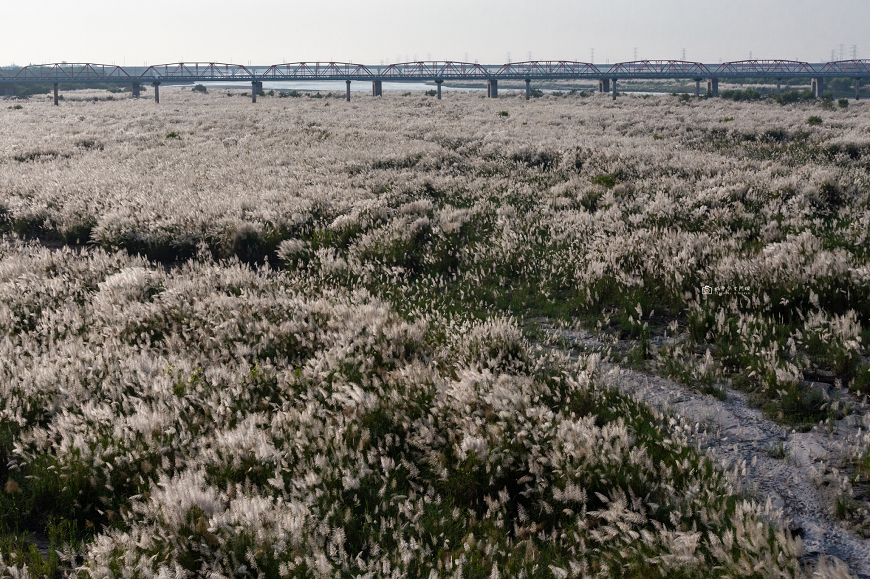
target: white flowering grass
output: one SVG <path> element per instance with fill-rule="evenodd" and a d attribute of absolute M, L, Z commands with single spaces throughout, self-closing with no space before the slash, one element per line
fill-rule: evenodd
<path fill-rule="evenodd" d="M 664 417 L 596 385 L 596 357 L 576 363 L 535 357 L 512 320 L 455 323 L 436 314 L 408 322 L 368 292 L 317 288 L 307 278 L 199 259 L 167 272 L 137 258 L 95 251 L 54 251 L 7 241 L 0 249 L 3 340 L 2 396 L 3 478 L 19 486 L 0 500 L 5 532 L 64 521 L 73 531 L 53 535 L 64 558 L 86 576 L 151 576 L 182 569 L 201 575 L 332 576 L 338 574 L 381 576 L 489 576 L 493 567 L 505 576 L 629 576 L 641 572 L 658 576 L 744 575 L 749 568 L 761 568 L 763 577 L 798 576 L 799 543 L 766 522 L 769 512 L 736 496 L 732 483 L 689 447 L 685 432 L 668 427 Z"/>
<path fill-rule="evenodd" d="M 773 510 L 738 496 L 731 480 L 689 447 L 691 430 L 597 385 L 594 355 L 575 362 L 542 353 L 528 342 L 516 316 L 583 320 L 638 342 L 637 358 L 714 393 L 728 379 L 752 392 L 774 417 L 803 426 L 836 415 L 802 386 L 805 374 L 825 370 L 860 392 L 866 365 L 868 303 L 868 126 L 863 104 L 828 112 L 811 103 L 794 105 L 652 98 L 552 97 L 490 101 L 476 96 L 359 98 L 350 103 L 328 99 L 248 99 L 167 90 L 159 107 L 148 101 L 70 102 L 56 109 L 34 99 L 0 116 L 0 226 L 13 235 L 35 237 L 55 251 L 9 238 L 0 249 L 0 462 L 3 565 L 39 569 L 43 559 L 26 553 L 21 533 L 32 530 L 48 535 L 60 566 L 94 577 L 193 574 L 216 576 L 516 577 L 800 577 L 800 543 L 780 528 Z M 704 296 L 702 285 L 749 288 Z M 824 118 L 819 126 L 805 125 L 810 113 Z"/>

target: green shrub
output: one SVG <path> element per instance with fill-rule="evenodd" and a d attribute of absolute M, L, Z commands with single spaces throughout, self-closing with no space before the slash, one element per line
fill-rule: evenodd
<path fill-rule="evenodd" d="M 433 89 L 426 91 L 423 93 L 427 96 L 428 96 L 432 97 L 437 95 L 437 90 Z"/>
<path fill-rule="evenodd" d="M 866 365 L 859 366 L 855 371 L 855 376 L 849 385 L 851 390 L 863 394 L 870 394 L 870 365 Z"/>
<path fill-rule="evenodd" d="M 743 90 L 725 90 L 720 93 L 721 98 L 737 101 L 746 101 L 759 100 L 762 96 L 760 92 L 754 89 L 747 89 Z"/>
<path fill-rule="evenodd" d="M 181 138 L 178 132 L 174 131 L 169 131 L 165 136 L 166 139 L 176 139 L 180 140 Z"/>
<path fill-rule="evenodd" d="M 847 98 L 842 98 L 838 100 L 838 106 L 843 109 L 847 108 L 849 104 L 849 102 Z"/>
<path fill-rule="evenodd" d="M 504 110 L 499 112 L 498 111 L 497 115 L 503 117 L 507 117 L 509 116 L 509 112 Z"/>
<path fill-rule="evenodd" d="M 779 104 L 783 105 L 803 101 L 808 101 L 815 100 L 815 97 L 811 90 L 797 91 L 792 90 L 787 92 L 769 95 L 773 100 Z"/>
<path fill-rule="evenodd" d="M 611 190 L 617 183 L 617 179 L 614 175 L 606 174 L 600 174 L 592 179 L 592 183 L 595 184 L 601 185 Z"/>
<path fill-rule="evenodd" d="M 813 126 L 817 126 L 822 124 L 822 118 L 819 116 L 813 115 L 808 118 L 807 123 L 808 125 Z"/>
<path fill-rule="evenodd" d="M 199 92 L 205 94 L 207 93 L 207 89 L 204 85 L 200 84 L 196 84 L 191 90 L 194 92 Z"/>

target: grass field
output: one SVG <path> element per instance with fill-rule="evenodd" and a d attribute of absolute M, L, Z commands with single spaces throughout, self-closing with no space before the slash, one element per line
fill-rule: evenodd
<path fill-rule="evenodd" d="M 688 387 L 719 397 L 727 386 L 741 389 L 773 419 L 796 429 L 830 426 L 870 389 L 866 344 L 870 338 L 870 120 L 865 103 L 832 108 L 811 100 L 787 105 L 664 96 L 566 96 L 483 98 L 476 94 L 339 99 L 261 97 L 256 105 L 232 91 L 163 90 L 160 106 L 146 100 L 70 101 L 56 108 L 39 98 L 0 111 L 0 386 L 0 572 L 93 576 L 428 577 L 802 577 L 801 546 L 769 507 L 742 493 L 731 476 L 691 444 L 699 425 L 656 411 L 601 385 L 600 366 L 606 360 L 674 378 Z M 541 330 L 540 320 L 561 327 L 585 327 L 613 345 L 599 350 L 567 348 Z M 855 487 L 847 509 L 866 512 L 867 440 L 847 467 Z"/>

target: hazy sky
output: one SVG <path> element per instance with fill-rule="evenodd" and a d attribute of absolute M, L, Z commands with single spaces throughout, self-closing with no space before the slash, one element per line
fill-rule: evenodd
<path fill-rule="evenodd" d="M 495 63 L 533 58 L 589 61 L 594 47 L 596 62 L 633 60 L 635 46 L 640 59 L 679 59 L 685 47 L 686 59 L 713 62 L 753 58 L 781 58 L 813 61 L 830 60 L 832 48 L 850 58 L 852 45 L 857 45 L 858 56 L 870 58 L 870 0 L 840 0 L 828 3 L 818 0 L 513 0 L 431 0 L 424 2 L 385 0 L 331 0 L 327 2 L 260 0 L 249 3 L 214 0 L 149 0 L 133 3 L 103 0 L 40 0 L 3 2 L 4 31 L 0 36 L 0 63 L 83 62 L 129 64 L 208 61 L 263 64 L 318 60 L 372 63 L 413 60 L 465 60 Z"/>

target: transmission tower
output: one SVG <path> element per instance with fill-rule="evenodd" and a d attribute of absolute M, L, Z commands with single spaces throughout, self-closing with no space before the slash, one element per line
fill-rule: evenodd
<path fill-rule="evenodd" d="M 857 45 L 852 45 L 851 50 L 851 56 L 852 60 L 856 60 L 858 59 L 857 54 Z"/>
<path fill-rule="evenodd" d="M 634 53 L 634 61 L 637 61 L 638 59 L 638 51 L 637 47 L 634 47 L 633 51 Z"/>
<path fill-rule="evenodd" d="M 686 59 L 686 50 L 684 47 L 682 50 L 682 61 L 685 61 Z"/>
<path fill-rule="evenodd" d="M 594 56 L 595 50 L 593 47 L 591 50 L 591 57 L 590 62 L 593 63 L 594 63 Z"/>
<path fill-rule="evenodd" d="M 840 57 L 840 61 L 844 60 L 844 45 L 842 44 L 840 44 L 840 53 L 839 51 Z"/>

